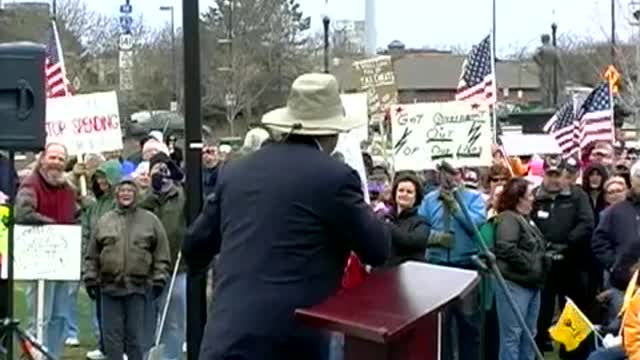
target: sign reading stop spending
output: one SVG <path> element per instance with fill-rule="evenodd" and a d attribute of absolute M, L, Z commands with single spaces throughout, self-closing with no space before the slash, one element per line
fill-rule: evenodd
<path fill-rule="evenodd" d="M 455 102 L 422 103 L 403 105 L 395 105 L 391 107 L 392 137 L 394 148 L 394 167 L 396 171 L 407 170 L 421 170 L 432 169 L 443 160 L 456 167 L 471 166 L 489 166 L 491 162 L 491 149 L 492 137 L 490 112 L 472 109 L 468 102 Z"/>
<path fill-rule="evenodd" d="M 70 154 L 83 154 L 96 153 L 120 150 L 123 148 L 121 125 L 117 97 L 115 92 L 104 92 L 64 97 L 53 98 L 47 100 L 46 126 L 47 142 L 56 142 L 64 144 L 67 148 Z"/>

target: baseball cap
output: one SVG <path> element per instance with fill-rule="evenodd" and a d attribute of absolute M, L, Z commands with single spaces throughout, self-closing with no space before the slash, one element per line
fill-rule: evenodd
<path fill-rule="evenodd" d="M 579 172 L 580 168 L 580 164 L 577 158 L 573 157 L 569 157 L 564 163 L 564 168 L 570 173 L 574 174 Z"/>
<path fill-rule="evenodd" d="M 557 156 L 553 155 L 555 156 L 547 156 L 544 161 L 543 169 L 545 174 L 551 173 L 552 172 L 561 173 L 566 167 L 566 165 L 561 156 Z"/>

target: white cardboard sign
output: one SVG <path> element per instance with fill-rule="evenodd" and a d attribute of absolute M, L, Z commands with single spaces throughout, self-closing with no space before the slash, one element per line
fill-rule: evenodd
<path fill-rule="evenodd" d="M 45 280 L 78 281 L 81 277 L 81 237 L 81 225 L 55 225 L 29 226 L 15 225 L 14 230 L 14 280 Z"/>
<path fill-rule="evenodd" d="M 46 122 L 47 142 L 56 142 L 64 144 L 70 154 L 81 154 L 96 153 L 120 150 L 123 148 L 121 125 L 119 114 L 118 102 L 116 92 L 108 92 L 87 94 L 47 99 Z"/>
<path fill-rule="evenodd" d="M 443 160 L 457 167 L 470 166 L 470 167 L 491 165 L 491 150 L 492 138 L 490 113 L 487 111 L 472 109 L 467 102 L 420 103 L 403 105 L 395 105 L 391 108 L 392 136 L 394 147 L 394 165 L 396 171 L 407 170 L 419 170 L 432 169 Z"/>

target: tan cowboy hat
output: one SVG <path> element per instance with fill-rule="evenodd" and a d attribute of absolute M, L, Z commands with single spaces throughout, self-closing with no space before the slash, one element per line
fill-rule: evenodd
<path fill-rule="evenodd" d="M 262 123 L 274 130 L 287 133 L 306 135 L 332 135 L 348 131 L 365 124 L 355 119 L 347 118 L 340 96 L 337 80 L 333 75 L 313 73 L 302 75 L 295 80 L 292 86 L 286 107 L 273 110 L 265 114 L 262 119 Z"/>

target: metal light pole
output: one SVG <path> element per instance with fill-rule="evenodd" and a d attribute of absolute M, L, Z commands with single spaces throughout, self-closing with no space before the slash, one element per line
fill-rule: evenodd
<path fill-rule="evenodd" d="M 200 54 L 200 45 L 199 22 L 200 17 L 198 1 L 188 0 L 182 0 L 184 39 L 184 50 L 185 133 L 186 170 L 187 208 L 187 220 L 190 225 L 196 218 L 200 211 L 202 203 L 201 159 L 202 143 Z M 188 360 L 197 360 L 199 352 L 207 317 L 206 302 L 206 278 L 204 274 L 189 273 L 187 281 L 187 339 L 189 339 L 187 346 Z"/>
<path fill-rule="evenodd" d="M 558 60 L 556 55 L 554 58 L 553 66 L 552 83 L 553 89 L 552 93 L 553 99 L 553 106 L 557 108 L 558 102 Z M 551 26 L 552 32 L 552 45 L 555 51 L 558 52 L 557 45 L 557 24 L 553 22 Z"/>
<path fill-rule="evenodd" d="M 170 11 L 171 21 L 171 35 L 172 57 L 172 80 L 173 94 L 171 102 L 171 111 L 175 111 L 174 107 L 178 107 L 176 103 L 178 98 L 177 93 L 177 81 L 176 44 L 175 38 L 174 11 L 174 6 L 161 6 L 160 9 L 162 11 Z"/>
<path fill-rule="evenodd" d="M 54 20 L 57 18 L 57 0 L 52 0 L 52 16 Z"/>
<path fill-rule="evenodd" d="M 226 44 L 228 47 L 228 62 L 227 66 L 217 69 L 220 71 L 228 74 L 227 78 L 228 78 L 224 100 L 225 101 L 226 115 L 227 122 L 229 123 L 230 129 L 230 136 L 234 136 L 235 131 L 234 124 L 234 109 L 237 103 L 236 96 L 234 92 L 234 64 L 233 41 L 234 36 L 233 31 L 234 21 L 233 17 L 234 11 L 234 0 L 225 0 L 227 7 L 228 14 L 227 27 L 227 35 L 225 39 L 219 39 L 218 44 Z"/>
<path fill-rule="evenodd" d="M 611 50 L 610 48 L 611 54 L 611 64 L 615 66 L 616 62 L 616 56 L 615 52 L 616 42 L 616 22 L 615 15 L 616 17 L 615 4 L 615 0 L 611 0 Z"/>
<path fill-rule="evenodd" d="M 328 74 L 329 72 L 329 34 L 330 18 L 328 14 L 325 14 L 322 19 L 323 24 L 324 36 L 324 72 Z"/>

